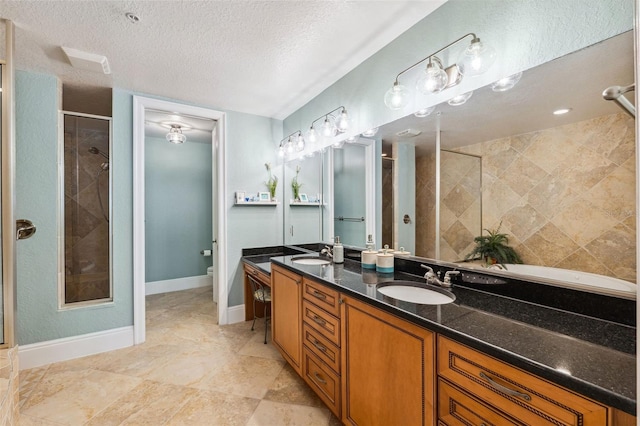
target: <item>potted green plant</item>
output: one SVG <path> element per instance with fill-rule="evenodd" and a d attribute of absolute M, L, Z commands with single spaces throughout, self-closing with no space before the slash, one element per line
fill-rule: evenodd
<path fill-rule="evenodd" d="M 302 184 L 298 182 L 298 176 L 301 169 L 301 167 L 299 164 L 296 168 L 296 174 L 294 178 L 292 180 L 291 185 L 293 193 L 294 201 L 300 201 L 300 189 L 302 185 Z"/>
<path fill-rule="evenodd" d="M 504 264 L 519 264 L 523 263 L 521 258 L 513 248 L 508 245 L 509 239 L 507 234 L 499 232 L 501 226 L 501 222 L 497 229 L 493 230 L 485 229 L 488 235 L 483 235 L 473 238 L 476 245 L 474 248 L 464 259 L 468 260 L 483 259 L 488 264 L 493 264 L 497 263 L 504 266 Z"/>
<path fill-rule="evenodd" d="M 278 177 L 271 174 L 271 164 L 269 163 L 265 163 L 265 166 L 268 172 L 269 178 L 265 183 L 269 191 L 271 199 L 275 201 L 275 197 L 278 181 Z"/>

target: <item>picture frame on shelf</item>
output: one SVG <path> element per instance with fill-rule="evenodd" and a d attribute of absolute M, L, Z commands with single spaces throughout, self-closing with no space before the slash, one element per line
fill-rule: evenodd
<path fill-rule="evenodd" d="M 270 202 L 271 200 L 270 193 L 268 192 L 259 192 L 259 202 Z"/>
<path fill-rule="evenodd" d="M 245 201 L 245 191 L 236 191 L 235 196 L 236 194 L 235 202 L 238 203 L 244 203 Z"/>
<path fill-rule="evenodd" d="M 309 201 L 308 197 L 306 193 L 301 193 L 300 192 L 299 197 L 300 202 L 306 203 L 310 202 Z"/>

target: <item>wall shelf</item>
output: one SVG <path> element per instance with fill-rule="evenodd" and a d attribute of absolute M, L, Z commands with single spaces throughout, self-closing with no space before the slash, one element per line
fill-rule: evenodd
<path fill-rule="evenodd" d="M 324 205 L 320 202 L 299 202 L 291 200 L 289 204 L 291 206 L 314 206 L 316 207 Z"/>
<path fill-rule="evenodd" d="M 280 203 L 276 201 L 264 202 L 255 201 L 257 202 L 235 202 L 234 205 L 237 206 L 275 206 L 279 204 Z"/>

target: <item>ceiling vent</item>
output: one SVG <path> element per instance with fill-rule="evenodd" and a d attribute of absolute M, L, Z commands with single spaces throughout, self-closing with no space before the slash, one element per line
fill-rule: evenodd
<path fill-rule="evenodd" d="M 421 131 L 409 128 L 398 132 L 395 135 L 401 138 L 409 138 L 414 137 L 422 133 L 421 132 Z"/>
<path fill-rule="evenodd" d="M 66 54 L 71 65 L 77 68 L 94 72 L 101 72 L 105 74 L 111 74 L 109 63 L 105 56 L 84 52 L 76 49 L 66 47 L 62 47 L 62 49 Z"/>

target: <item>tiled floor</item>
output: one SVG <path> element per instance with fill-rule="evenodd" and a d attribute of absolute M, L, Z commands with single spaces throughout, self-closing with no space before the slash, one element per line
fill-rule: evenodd
<path fill-rule="evenodd" d="M 216 325 L 216 307 L 212 300 L 211 289 L 202 288 L 147 297 L 147 340 L 143 345 L 32 369 L 20 372 L 21 425 L 290 425 L 337 425 L 341 424 L 285 362 L 271 343 L 263 344 L 264 323 L 258 319 L 255 332 L 251 332 L 251 321 L 222 327 Z"/>

